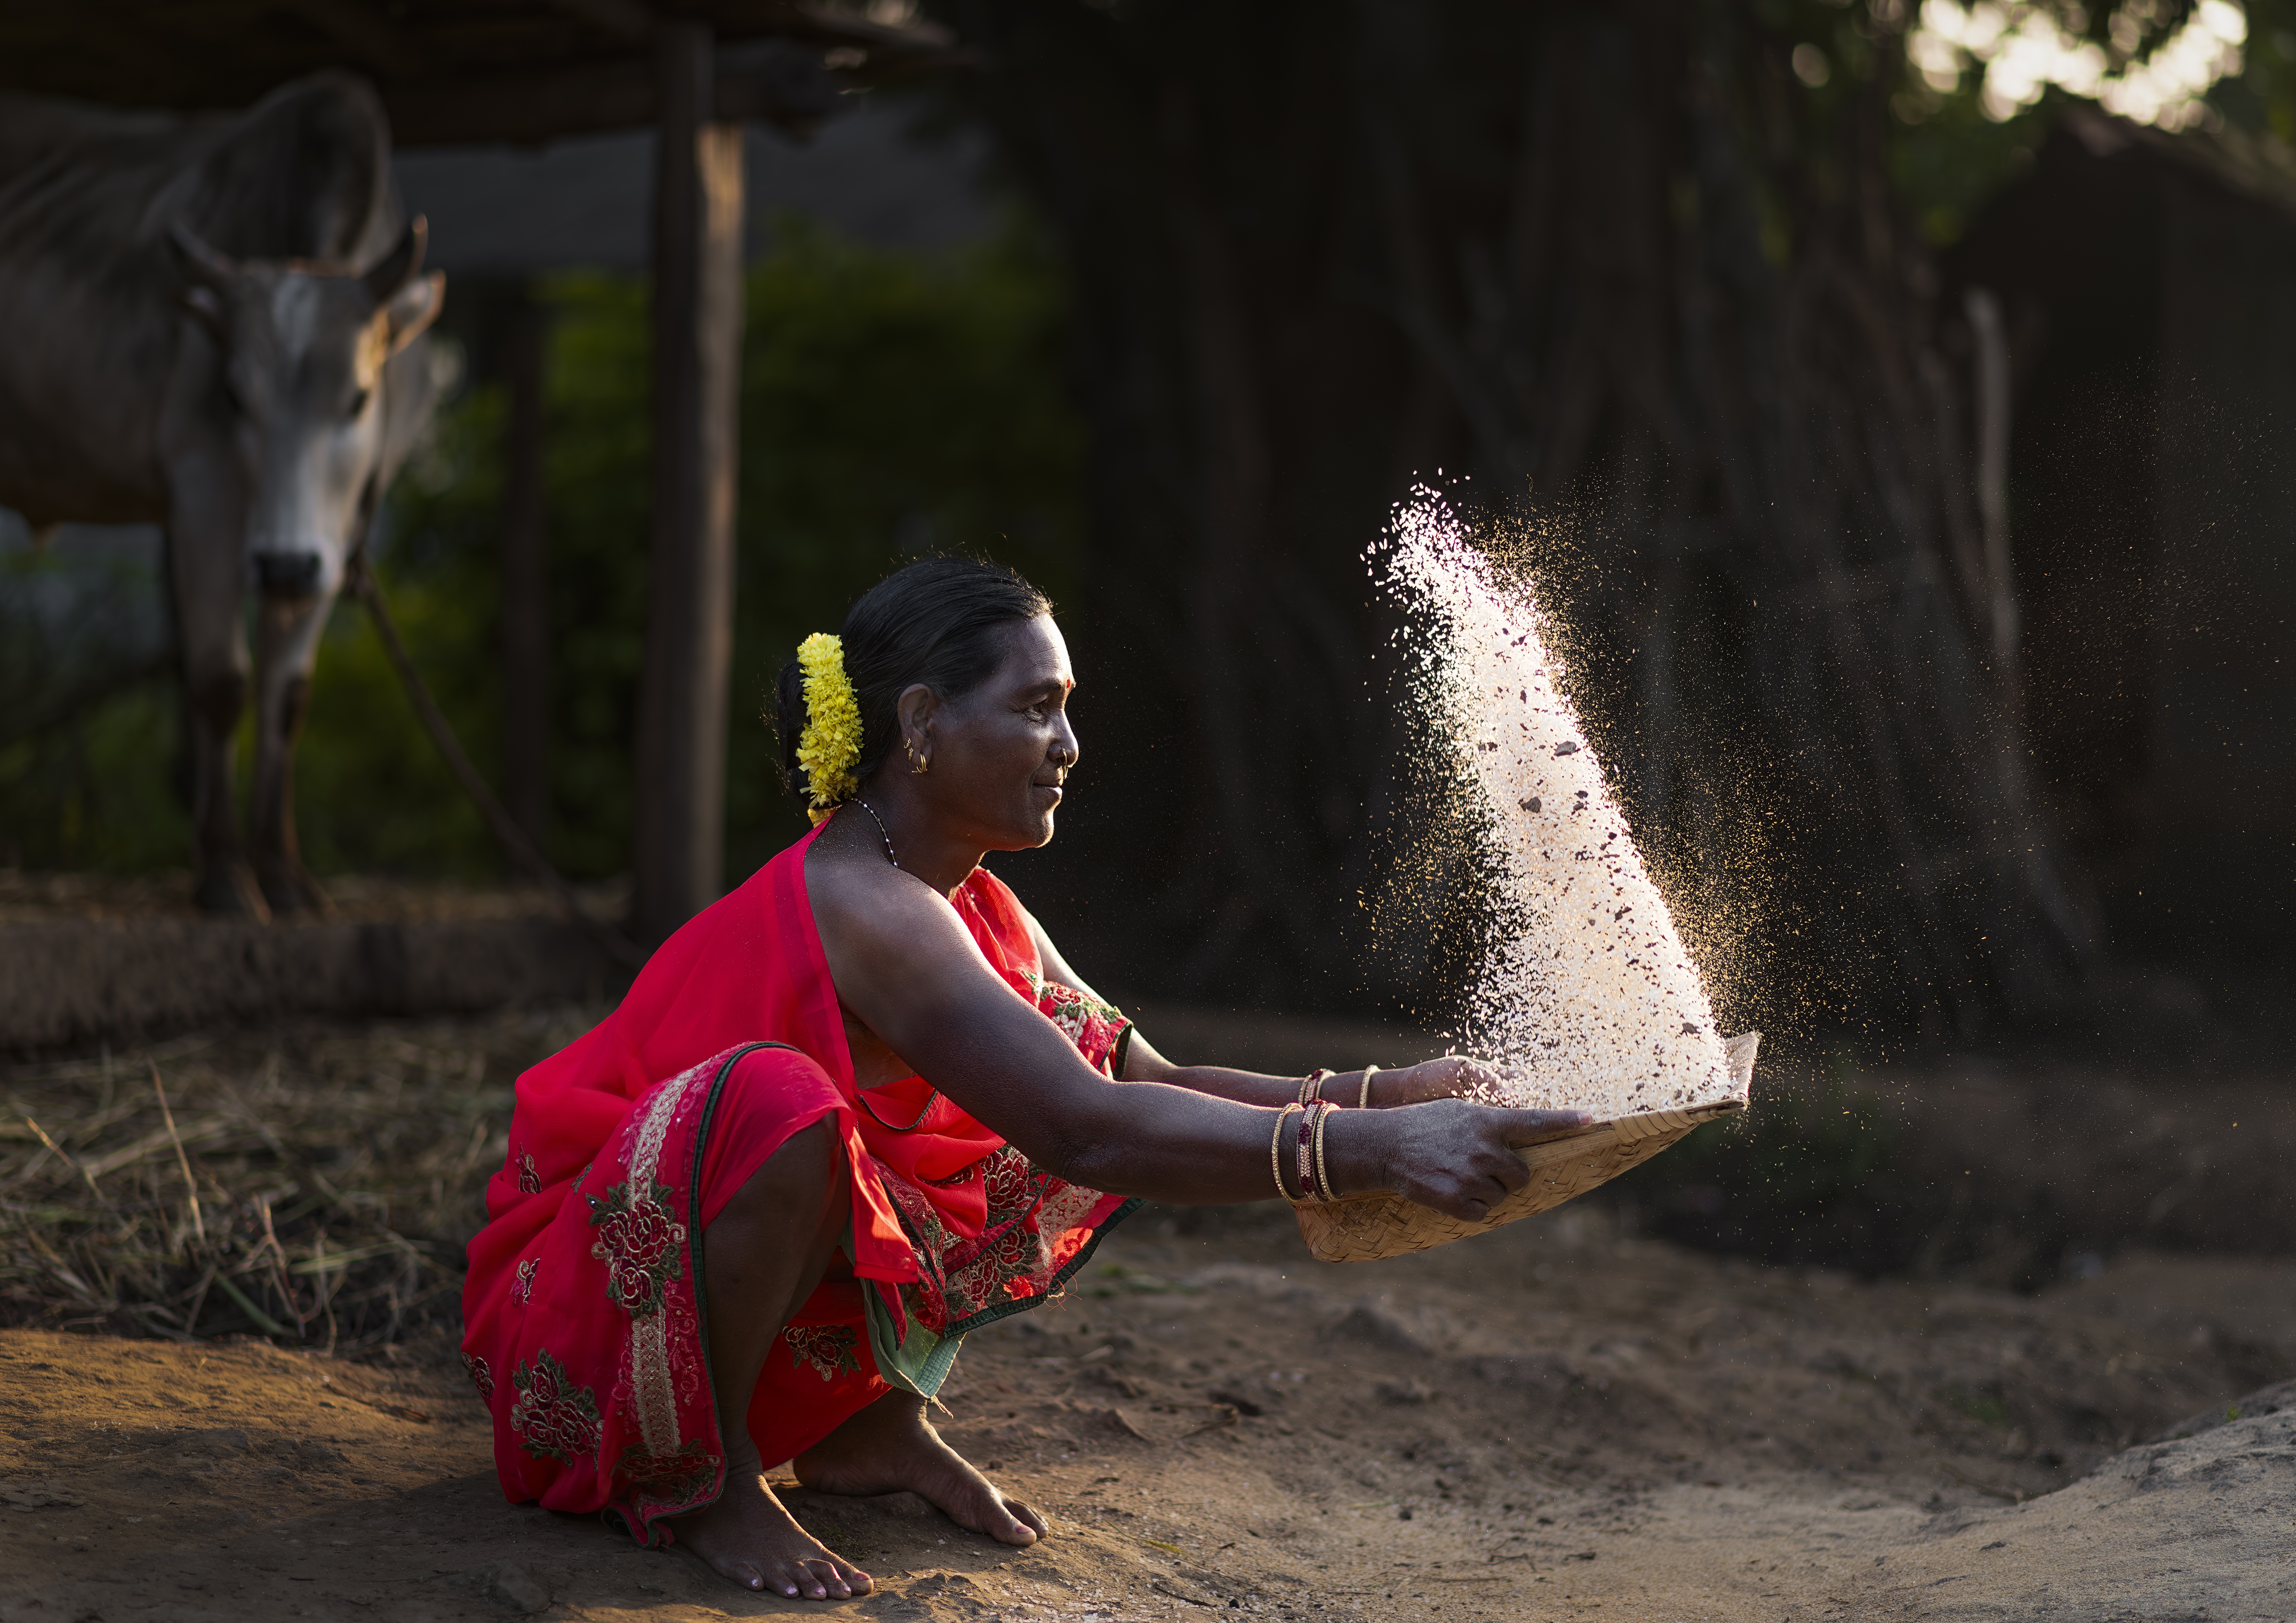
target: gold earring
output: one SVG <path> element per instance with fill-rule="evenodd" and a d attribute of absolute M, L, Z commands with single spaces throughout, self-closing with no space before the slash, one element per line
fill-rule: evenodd
<path fill-rule="evenodd" d="M 911 775 L 924 775 L 929 769 L 929 757 L 921 762 L 913 742 L 905 739 L 905 750 L 910 761 Z"/>

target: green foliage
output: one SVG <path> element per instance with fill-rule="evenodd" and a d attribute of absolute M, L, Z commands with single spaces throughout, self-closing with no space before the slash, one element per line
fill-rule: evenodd
<path fill-rule="evenodd" d="M 1905 209 L 1933 248 L 1948 248 L 1967 231 L 1987 202 L 2022 175 L 2069 99 L 2062 92 L 2051 89 L 2037 105 L 2009 119 L 1996 123 L 1984 113 L 1965 74 L 1964 87 L 1926 106 L 1910 92 L 1895 97 L 1887 162 L 1892 184 Z"/>
<path fill-rule="evenodd" d="M 1082 436 L 1063 394 L 1059 369 L 1066 293 L 1058 266 L 1019 225 L 993 242 L 937 257 L 876 250 L 791 219 L 750 280 L 742 367 L 738 586 L 728 778 L 728 877 L 742 876 L 806 826 L 777 778 L 775 739 L 760 718 L 780 666 L 808 631 L 835 627 L 850 599 L 906 558 L 942 548 L 988 553 L 1029 573 L 1057 594 L 1072 581 L 1079 533 Z M 629 764 L 644 636 L 651 342 L 644 287 L 630 279 L 584 273 L 551 279 L 540 292 L 554 317 L 545 402 L 552 625 L 552 856 L 571 873 L 599 876 L 626 866 L 633 806 Z M 488 388 L 449 414 L 434 452 L 394 496 L 389 574 L 401 597 L 410 640 L 480 761 L 489 758 L 499 678 L 491 663 L 501 402 Z M 464 848 L 442 820 L 434 863 L 453 865 Z M 380 856 L 379 846 L 340 843 L 345 865 Z M 312 798 L 305 826 L 342 813 Z"/>
<path fill-rule="evenodd" d="M 189 839 L 189 816 L 174 784 L 181 724 L 171 685 L 154 668 L 166 642 L 159 607 L 160 578 L 147 561 L 60 545 L 41 549 L 20 545 L 0 548 L 0 688 L 7 710 L 0 718 L 0 863 L 46 869 L 137 870 L 184 865 Z"/>
<path fill-rule="evenodd" d="M 339 603 L 322 652 L 309 725 L 296 760 L 299 824 L 306 863 L 316 873 L 359 871 L 470 879 L 488 877 L 497 866 L 495 848 L 480 814 L 461 791 L 420 725 L 364 607 Z M 497 750 L 493 672 L 486 662 L 494 603 L 491 579 L 417 578 L 391 587 L 392 609 L 413 654 L 468 750 L 483 761 Z M 251 727 L 242 728 L 242 794 L 251 755 Z"/>
<path fill-rule="evenodd" d="M 180 708 L 171 683 L 153 678 L 105 698 L 56 725 L 0 746 L 0 863 L 41 869 L 133 871 L 184 867 L 190 859 L 190 819 L 171 770 L 177 756 Z"/>

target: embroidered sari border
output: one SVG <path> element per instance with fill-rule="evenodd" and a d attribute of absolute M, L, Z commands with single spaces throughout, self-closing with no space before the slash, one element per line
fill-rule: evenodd
<path fill-rule="evenodd" d="M 1089 1259 L 1107 1234 L 1144 1203 L 1144 1197 L 1129 1197 L 1089 1231 L 1089 1235 L 1073 1257 L 1048 1277 L 1046 1290 L 994 1304 L 964 1318 L 947 1323 L 939 1334 L 950 1343 L 970 1332 L 1021 1312 L 1031 1310 L 1054 1299 L 1062 1287 Z M 906 1212 L 896 1205 L 896 1215 L 914 1248 L 926 1249 Z"/>
<path fill-rule="evenodd" d="M 736 1063 L 761 1049 L 781 1048 L 797 1052 L 790 1044 L 758 1040 L 731 1050 L 718 1066 L 696 1118 L 689 1153 L 685 1264 L 694 1302 L 695 1327 L 705 1375 L 703 1398 L 718 1444 L 713 1477 L 705 1491 L 685 1504 L 649 1508 L 619 1500 L 610 1500 L 607 1509 L 621 1516 L 633 1537 L 644 1547 L 655 1547 L 667 1541 L 657 1523 L 705 1508 L 721 1498 L 726 1480 L 724 1418 L 718 1409 L 714 1372 L 709 1363 L 709 1307 L 704 1269 L 704 1231 L 701 1215 L 704 1202 L 703 1169 L 710 1129 L 725 1087 Z"/>

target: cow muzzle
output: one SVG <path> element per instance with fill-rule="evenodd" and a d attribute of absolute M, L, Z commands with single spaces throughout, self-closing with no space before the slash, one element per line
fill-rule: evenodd
<path fill-rule="evenodd" d="M 266 597 L 292 599 L 314 596 L 320 587 L 324 560 L 319 553 L 308 551 L 287 552 L 266 552 L 253 553 L 254 576 L 258 590 Z"/>

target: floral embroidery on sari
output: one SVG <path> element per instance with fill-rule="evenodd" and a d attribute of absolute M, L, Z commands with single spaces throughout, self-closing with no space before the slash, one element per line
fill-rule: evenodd
<path fill-rule="evenodd" d="M 486 1358 L 466 1352 L 462 1355 L 466 1373 L 476 1389 L 483 1403 L 491 1407 L 495 1387 L 493 1374 Z"/>
<path fill-rule="evenodd" d="M 1077 989 L 1022 970 L 1016 971 L 1028 988 L 1037 1009 L 1077 1046 L 1088 1063 L 1103 1069 L 1126 1028 L 1131 1023 L 1115 1006 Z"/>
<path fill-rule="evenodd" d="M 517 1157 L 517 1169 L 516 1186 L 520 1193 L 529 1194 L 540 1193 L 542 1184 L 536 1160 L 531 1151 L 523 1151 Z"/>
<path fill-rule="evenodd" d="M 722 1463 L 718 1455 L 709 1452 L 699 1439 L 687 1439 L 675 1454 L 664 1457 L 649 1455 L 642 1442 L 628 1446 L 616 1463 L 614 1474 L 618 1482 L 629 1484 L 643 1507 L 666 1507 L 674 1512 L 705 1495 L 715 1482 Z"/>
<path fill-rule="evenodd" d="M 603 1201 L 587 1196 L 592 1211 L 591 1225 L 601 1232 L 591 1256 L 607 1266 L 607 1299 L 636 1319 L 647 1316 L 660 1308 L 664 1285 L 682 1273 L 686 1227 L 671 1217 L 667 1206 L 676 1193 L 667 1184 L 652 1182 L 650 1192 L 632 1201 L 630 1181 L 611 1186 Z"/>
<path fill-rule="evenodd" d="M 540 1266 L 540 1258 L 537 1257 L 524 1259 L 518 1264 L 511 1291 L 512 1300 L 521 1306 L 528 1305 L 530 1301 L 533 1288 Z"/>
<path fill-rule="evenodd" d="M 875 1168 L 909 1234 L 921 1280 L 898 1287 L 905 1309 L 936 1335 L 958 1332 L 1022 1299 L 1052 1292 L 1081 1242 L 1078 1236 L 1109 1198 L 1103 1192 L 1070 1185 L 1032 1164 L 1008 1143 L 974 1164 L 987 1185 L 987 1219 L 979 1238 L 969 1240 L 949 1229 L 923 1192 L 879 1160 Z"/>
<path fill-rule="evenodd" d="M 850 1326 L 839 1324 L 814 1326 L 788 1326 L 783 1334 L 792 1348 L 792 1363 L 799 1367 L 810 1366 L 824 1382 L 832 1381 L 841 1373 L 860 1373 L 858 1332 Z"/>
<path fill-rule="evenodd" d="M 600 1444 L 600 1414 L 594 1389 L 575 1385 L 562 1364 L 548 1352 L 538 1348 L 533 1365 L 517 1365 L 512 1376 L 519 1395 L 511 1410 L 508 1425 L 529 1455 L 570 1463 L 594 1462 Z"/>

